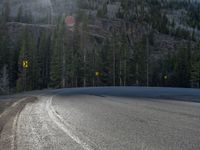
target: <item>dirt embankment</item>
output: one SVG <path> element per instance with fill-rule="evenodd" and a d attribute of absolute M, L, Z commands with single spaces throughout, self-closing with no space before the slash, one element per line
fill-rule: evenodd
<path fill-rule="evenodd" d="M 36 97 L 27 97 L 25 98 L 19 99 L 14 100 L 0 101 L 0 149 L 9 150 L 11 149 L 12 150 L 16 149 L 15 141 L 16 139 L 16 130 L 18 118 L 20 113 L 26 105 L 28 103 L 32 103 L 38 100 L 37 99 Z"/>

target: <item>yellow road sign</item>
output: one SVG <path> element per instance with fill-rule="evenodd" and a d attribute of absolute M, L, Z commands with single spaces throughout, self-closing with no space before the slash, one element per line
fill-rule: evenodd
<path fill-rule="evenodd" d="M 96 76 L 99 77 L 100 76 L 100 72 L 96 72 Z"/>
<path fill-rule="evenodd" d="M 22 64 L 24 69 L 30 68 L 29 67 L 29 61 L 27 60 L 23 60 Z"/>

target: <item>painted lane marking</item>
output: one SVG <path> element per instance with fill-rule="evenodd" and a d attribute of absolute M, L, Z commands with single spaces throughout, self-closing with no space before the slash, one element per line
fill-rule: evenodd
<path fill-rule="evenodd" d="M 62 123 L 63 121 L 62 117 L 56 113 L 56 112 L 52 105 L 52 101 L 53 97 L 52 97 L 47 101 L 46 106 L 46 108 L 49 115 L 49 116 L 54 123 L 57 124 L 58 127 L 63 131 L 73 140 L 77 143 L 85 150 L 93 150 L 93 148 L 91 146 L 84 142 L 77 136 L 72 133 L 72 131 L 70 131 L 66 125 L 67 124 Z"/>

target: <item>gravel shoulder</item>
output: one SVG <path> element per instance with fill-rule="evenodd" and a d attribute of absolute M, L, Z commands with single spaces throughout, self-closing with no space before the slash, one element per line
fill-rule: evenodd
<path fill-rule="evenodd" d="M 19 99 L 19 98 L 7 100 L 6 101 L 2 100 L 0 102 L 0 149 L 8 150 L 12 150 L 15 149 L 15 131 L 16 133 L 15 127 L 16 129 L 18 117 L 20 113 L 26 105 L 26 104 L 31 103 L 33 103 L 38 100 L 37 99 L 36 97 L 24 97 L 26 98 Z"/>

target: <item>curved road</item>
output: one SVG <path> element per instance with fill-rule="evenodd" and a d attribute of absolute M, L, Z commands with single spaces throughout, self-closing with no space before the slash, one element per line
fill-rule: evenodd
<path fill-rule="evenodd" d="M 52 91 L 36 93 L 31 94 L 37 96 L 38 100 L 32 103 L 28 103 L 20 113 L 15 121 L 15 132 L 11 149 L 24 150 L 100 150 L 185 150 L 200 150 L 200 91 L 193 89 L 152 88 L 138 88 L 134 87 L 124 88 L 111 88 L 96 88 L 64 89 Z"/>

